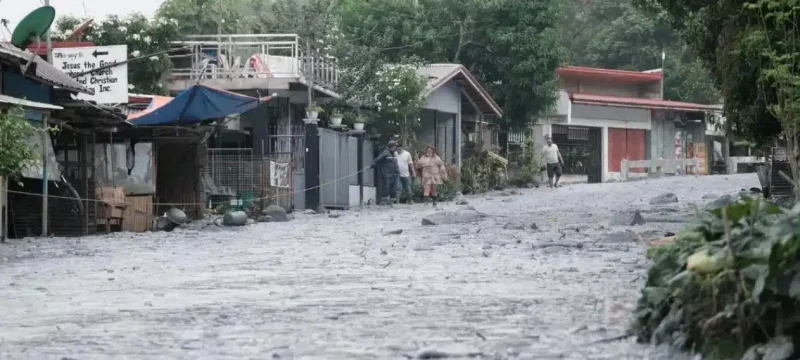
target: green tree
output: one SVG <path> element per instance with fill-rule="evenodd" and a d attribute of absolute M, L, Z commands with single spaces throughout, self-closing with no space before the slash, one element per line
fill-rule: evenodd
<path fill-rule="evenodd" d="M 717 2 L 681 0 L 636 0 L 638 5 L 650 11 L 663 13 L 670 26 L 677 31 L 693 53 L 697 54 L 705 68 L 710 74 L 723 99 L 728 129 L 733 135 L 752 141 L 760 145 L 770 144 L 781 131 L 780 123 L 768 110 L 768 99 L 773 96 L 769 86 L 759 86 L 763 76 L 760 70 L 764 63 L 764 53 L 766 44 L 759 44 L 746 36 L 752 29 L 752 25 L 761 23 L 755 14 L 743 12 L 743 5 L 747 1 L 735 0 L 726 0 Z"/>
<path fill-rule="evenodd" d="M 430 0 L 391 0 L 375 2 L 343 0 L 340 7 L 339 29 L 342 35 L 341 57 L 345 66 L 355 70 L 353 85 L 357 89 L 369 82 L 368 75 L 356 75 L 373 73 L 385 63 L 400 62 L 409 57 L 417 58 L 426 63 L 454 62 L 462 64 L 479 78 L 505 110 L 504 127 L 523 127 L 530 124 L 536 116 L 549 110 L 556 100 L 556 68 L 562 64 L 564 52 L 557 29 L 561 8 L 556 0 L 534 1 L 515 0 L 479 1 Z"/>
<path fill-rule="evenodd" d="M 178 35 L 178 21 L 174 19 L 163 19 L 151 20 L 140 14 L 133 14 L 125 17 L 113 15 L 104 20 L 92 24 L 83 34 L 83 40 L 94 42 L 97 46 L 128 44 L 129 59 L 170 49 L 170 41 L 176 40 Z M 128 74 L 131 91 L 152 94 L 166 94 L 166 88 L 162 85 L 172 65 L 166 53 L 128 63 Z M 68 35 L 81 20 L 74 17 L 67 16 L 59 19 L 57 23 L 54 37 L 57 41 Z"/>
<path fill-rule="evenodd" d="M 30 134 L 35 131 L 28 121 L 24 118 L 24 111 L 20 108 L 12 108 L 0 116 L 0 176 L 8 179 L 18 177 L 24 169 L 37 163 L 36 155 L 28 141 Z"/>

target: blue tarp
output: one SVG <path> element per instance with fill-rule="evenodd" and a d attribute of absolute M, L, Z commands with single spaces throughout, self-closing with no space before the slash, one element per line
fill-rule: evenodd
<path fill-rule="evenodd" d="M 155 109 L 150 109 L 146 114 L 130 119 L 131 123 L 135 125 L 186 125 L 246 112 L 269 100 L 271 97 L 256 98 L 201 85 L 195 85 L 183 91 L 170 101 Z M 156 105 L 152 102 L 151 106 Z"/>

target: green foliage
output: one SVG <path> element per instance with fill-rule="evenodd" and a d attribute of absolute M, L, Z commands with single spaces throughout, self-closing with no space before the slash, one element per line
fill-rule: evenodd
<path fill-rule="evenodd" d="M 714 104 L 720 102 L 720 95 L 708 71 L 704 68 L 691 48 L 686 46 L 677 31 L 673 30 L 664 15 L 658 11 L 649 12 L 634 7 L 630 0 L 625 0 L 613 3 L 604 1 L 570 0 L 565 3 L 567 17 L 562 30 L 562 38 L 569 51 L 569 64 L 574 65 L 639 71 L 662 68 L 661 52 L 665 52 L 666 56 L 663 65 L 665 77 L 664 96 L 667 99 L 708 104 Z"/>
<path fill-rule="evenodd" d="M 770 359 L 793 359 L 795 351 L 800 349 L 800 339 L 782 336 L 800 332 L 800 207 L 785 211 L 759 198 L 746 198 L 724 208 L 715 210 L 696 225 L 679 233 L 674 241 L 661 246 L 650 253 L 654 261 L 635 313 L 634 329 L 640 340 L 658 343 L 667 342 L 684 349 L 696 349 L 710 359 L 761 359 L 760 355 L 770 351 L 774 352 Z"/>
<path fill-rule="evenodd" d="M 483 151 L 479 152 L 474 152 L 468 157 L 463 160 L 461 172 L 461 185 L 466 193 L 474 193 L 483 192 L 503 187 L 505 186 L 506 182 L 505 174 L 506 170 L 505 166 L 496 158 L 489 155 L 488 151 Z"/>
<path fill-rule="evenodd" d="M 0 115 L 0 176 L 8 178 L 15 178 L 26 168 L 37 163 L 36 155 L 28 141 L 29 136 L 34 130 L 28 121 L 24 116 L 24 111 L 20 108 L 11 108 L 7 113 Z"/>
<path fill-rule="evenodd" d="M 447 181 L 437 187 L 438 199 L 440 201 L 451 201 L 455 199 L 458 193 L 461 189 L 458 183 L 450 181 Z M 412 187 L 412 194 L 414 202 L 423 202 L 423 188 L 420 182 L 416 181 Z"/>
<path fill-rule="evenodd" d="M 724 100 L 727 130 L 739 137 L 763 144 L 770 144 L 781 131 L 780 123 L 769 110 L 775 99 L 775 89 L 762 72 L 769 66 L 770 47 L 774 44 L 790 39 L 780 23 L 771 21 L 764 22 L 764 17 L 785 10 L 780 7 L 792 3 L 783 1 L 741 1 L 729 0 L 710 2 L 699 2 L 691 0 L 634 0 L 640 5 L 653 11 L 663 14 L 668 23 L 676 30 L 694 53 L 698 55 L 704 66 L 710 73 Z M 751 8 L 761 4 L 764 11 L 746 11 L 745 7 Z M 757 36 L 764 30 L 769 37 Z"/>
<path fill-rule="evenodd" d="M 561 13 L 558 0 L 529 1 L 517 0 L 477 1 L 431 0 L 397 0 L 377 1 L 343 0 L 339 8 L 339 31 L 343 34 L 336 51 L 345 69 L 341 82 L 343 94 L 357 93 L 369 87 L 371 78 L 385 63 L 401 63 L 412 57 L 426 63 L 461 63 L 476 76 L 504 109 L 506 117 L 504 124 L 508 127 L 522 127 L 530 124 L 534 117 L 549 110 L 556 100 L 556 69 L 562 62 L 564 54 L 556 27 Z"/>
<path fill-rule="evenodd" d="M 520 170 L 519 177 L 517 180 L 525 184 L 534 183 L 538 175 L 541 171 L 542 166 L 544 166 L 544 162 L 542 158 L 540 149 L 537 146 L 532 136 L 530 136 L 525 139 L 523 146 L 523 150 L 520 163 Z"/>
<path fill-rule="evenodd" d="M 128 44 L 129 59 L 166 50 L 170 48 L 169 42 L 177 39 L 178 33 L 178 21 L 174 19 L 165 19 L 151 20 L 140 14 L 134 14 L 124 17 L 113 15 L 104 20 L 92 24 L 84 33 L 84 40 L 93 42 L 99 46 Z M 171 66 L 168 55 L 164 54 L 128 63 L 128 74 L 132 92 L 138 92 L 148 94 L 166 94 L 168 90 L 162 85 Z M 74 17 L 67 16 L 59 19 L 56 26 L 57 31 L 53 38 L 59 39 L 69 34 L 81 20 Z"/>

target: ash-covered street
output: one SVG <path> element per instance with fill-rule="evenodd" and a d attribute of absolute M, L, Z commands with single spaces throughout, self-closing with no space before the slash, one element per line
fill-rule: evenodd
<path fill-rule="evenodd" d="M 591 343 L 623 334 L 648 267 L 644 254 L 647 242 L 683 228 L 681 220 L 716 197 L 759 185 L 755 174 L 677 177 L 635 182 L 568 186 L 555 190 L 544 188 L 499 192 L 466 198 L 478 211 L 492 215 L 476 223 L 421 226 L 421 219 L 434 211 L 421 205 L 336 212 L 340 216 L 296 214 L 292 222 L 259 224 L 237 229 L 176 230 L 172 233 L 125 234 L 77 239 L 55 238 L 13 241 L 0 247 L 0 357 L 35 359 L 178 358 L 197 359 L 398 359 L 436 354 L 491 359 L 683 359 L 681 355 L 635 343 L 631 340 Z M 640 210 L 647 224 L 636 226 L 609 226 L 613 211 Z M 669 191 L 677 195 L 679 202 L 651 206 L 651 198 Z M 467 207 L 445 202 L 440 209 L 453 210 Z"/>

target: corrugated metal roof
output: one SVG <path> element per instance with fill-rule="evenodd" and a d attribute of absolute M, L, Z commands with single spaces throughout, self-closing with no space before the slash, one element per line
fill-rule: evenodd
<path fill-rule="evenodd" d="M 470 85 L 468 91 L 471 97 L 481 97 L 472 100 L 485 105 L 491 110 L 485 113 L 492 113 L 499 118 L 503 116 L 500 107 L 486 90 L 472 74 L 461 64 L 430 64 L 418 68 L 417 71 L 420 75 L 426 78 L 428 82 L 424 95 L 428 96 L 444 84 L 460 75 Z"/>
<path fill-rule="evenodd" d="M 31 101 L 10 96 L 6 95 L 0 94 L 0 103 L 15 105 L 30 108 L 50 110 L 62 110 L 64 107 L 49 104 Z"/>
<path fill-rule="evenodd" d="M 573 102 L 577 103 L 615 106 L 649 108 L 654 109 L 687 110 L 688 111 L 722 111 L 721 107 L 714 105 L 710 105 L 682 102 L 657 99 L 639 98 L 610 96 L 579 93 L 574 93 L 570 95 Z"/>
<path fill-rule="evenodd" d="M 92 95 L 93 91 L 82 85 L 67 74 L 58 69 L 37 55 L 34 55 L 34 60 L 37 66 L 35 75 L 29 75 L 44 83 L 51 85 L 56 86 L 72 91 Z M 0 43 L 0 57 L 5 58 L 12 61 L 12 63 L 17 63 L 21 60 L 28 61 L 33 54 L 29 52 L 20 50 L 11 46 L 7 43 Z"/>
<path fill-rule="evenodd" d="M 621 70 L 594 68 L 571 66 L 556 69 L 557 74 L 563 77 L 573 77 L 600 80 L 614 80 L 639 83 L 651 83 L 660 81 L 663 77 L 662 72 L 644 72 Z"/>

